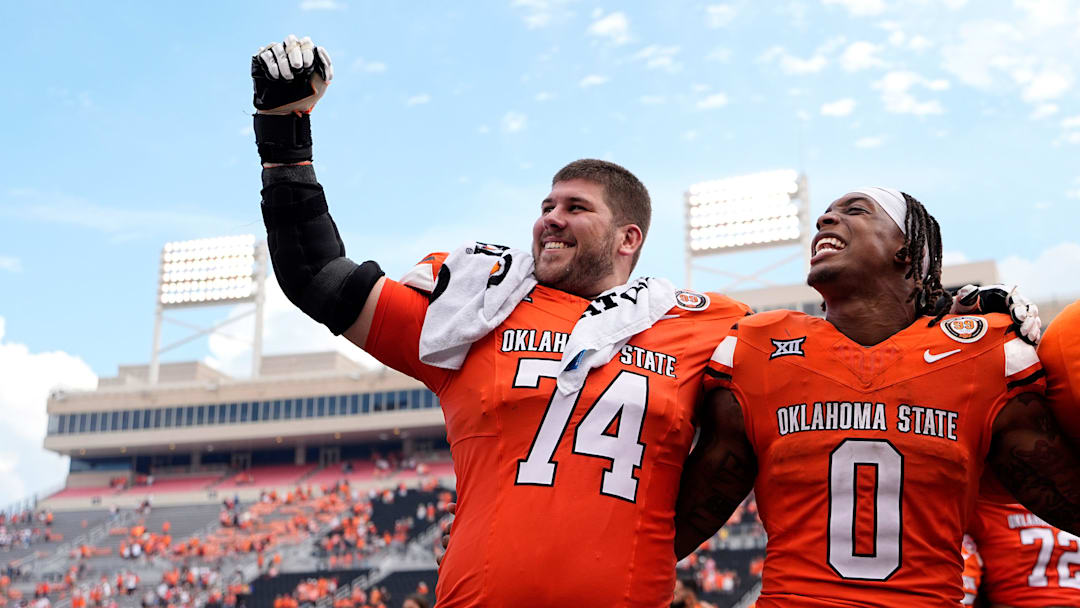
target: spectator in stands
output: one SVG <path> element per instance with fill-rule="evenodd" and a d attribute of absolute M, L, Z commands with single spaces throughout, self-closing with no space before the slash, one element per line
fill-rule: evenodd
<path fill-rule="evenodd" d="M 424 596 L 417 594 L 412 594 L 405 598 L 402 604 L 402 608 L 429 608 L 429 604 L 427 600 Z"/>
<path fill-rule="evenodd" d="M 679 577 L 676 580 L 671 608 L 715 608 L 710 604 L 699 601 L 697 597 L 700 592 L 699 586 L 693 577 Z"/>

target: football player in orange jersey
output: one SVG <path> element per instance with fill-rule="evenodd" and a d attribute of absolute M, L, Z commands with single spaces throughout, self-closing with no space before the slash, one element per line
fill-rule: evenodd
<path fill-rule="evenodd" d="M 709 389 L 702 412 L 701 438 L 687 462 L 677 508 L 676 552 L 684 556 L 713 534 L 753 486 L 768 540 L 759 606 L 955 606 L 962 600 L 960 546 L 986 464 L 1014 496 L 1045 520 L 1068 530 L 1080 530 L 1080 464 L 1042 400 L 1043 374 L 1033 348 L 1021 339 L 1006 314 L 947 316 L 936 308 L 944 293 L 940 285 L 941 242 L 936 222 L 914 198 L 891 189 L 871 188 L 850 193 L 834 201 L 818 221 L 808 282 L 824 296 L 825 320 L 789 311 L 772 311 L 744 319 L 718 345 L 705 378 Z"/>
<path fill-rule="evenodd" d="M 962 585 L 964 596 L 960 604 L 966 606 L 974 606 L 978 600 L 979 590 L 984 576 L 984 564 L 975 541 L 965 533 L 961 547 L 961 559 L 963 560 Z"/>
<path fill-rule="evenodd" d="M 976 543 L 984 568 L 978 595 L 995 608 L 1043 608 L 1080 606 L 1080 540 L 1075 535 L 1052 526 L 1018 504 L 980 497 L 968 527 L 968 532 Z"/>
<path fill-rule="evenodd" d="M 993 479 L 984 479 L 983 492 L 967 530 L 977 542 L 986 567 L 979 594 L 995 608 L 1034 608 L 1080 606 L 1080 544 L 1077 537 L 1047 523 L 1001 493 Z M 1074 445 L 1080 434 L 1080 302 L 1067 306 L 1050 326 L 1037 352 L 1046 374 L 1046 403 Z"/>
<path fill-rule="evenodd" d="M 262 49 L 252 60 L 256 108 L 255 131 L 263 166 L 263 212 L 275 274 L 286 295 L 305 312 L 392 367 L 424 382 L 441 400 L 457 479 L 458 501 L 451 541 L 439 572 L 435 601 L 440 608 L 507 606 L 667 607 L 675 584 L 674 509 L 680 475 L 694 435 L 694 409 L 703 392 L 701 378 L 714 346 L 699 336 L 724 333 L 749 308 L 720 295 L 679 291 L 659 300 L 661 317 L 614 348 L 611 360 L 590 369 L 579 388 L 564 393 L 560 373 L 577 369 L 577 358 L 565 365 L 561 359 L 579 319 L 626 311 L 648 294 L 650 280 L 628 282 L 650 222 L 650 196 L 635 176 L 616 164 L 592 160 L 576 161 L 556 173 L 533 228 L 532 255 L 537 286 L 494 328 L 470 344 L 459 370 L 422 363 L 418 344 L 429 308 L 441 304 L 443 280 L 450 275 L 443 255 L 428 256 L 409 276 L 412 284 L 386 279 L 373 261 L 358 265 L 348 260 L 311 165 L 310 111 L 333 74 L 328 56 L 309 41 L 290 38 Z M 489 253 L 510 269 L 504 249 L 480 244 L 469 255 Z"/>
<path fill-rule="evenodd" d="M 1075 444 L 1080 442 L 1080 300 L 1069 305 L 1055 317 L 1039 345 L 1038 354 L 1047 375 L 1046 399 L 1050 408 L 1059 421 L 1066 434 Z"/>

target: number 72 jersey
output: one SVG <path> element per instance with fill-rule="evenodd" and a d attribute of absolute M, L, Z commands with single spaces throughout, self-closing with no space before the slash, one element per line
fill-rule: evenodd
<path fill-rule="evenodd" d="M 390 366 L 423 381 L 440 397 L 457 478 L 458 508 L 448 549 L 440 568 L 436 594 L 439 608 L 510 606 L 667 607 L 670 603 L 675 580 L 674 509 L 682 467 L 694 436 L 693 413 L 702 391 L 701 377 L 715 344 L 749 308 L 720 295 L 679 292 L 677 305 L 655 325 L 631 338 L 608 364 L 591 370 L 581 390 L 568 396 L 555 389 L 562 353 L 573 327 L 591 302 L 554 289 L 538 285 L 501 325 L 472 345 L 460 371 L 440 369 L 418 363 L 417 343 L 428 299 L 389 280 L 381 295 L 366 350 Z"/>
<path fill-rule="evenodd" d="M 747 432 L 758 460 L 756 499 L 768 542 L 759 607 L 892 606 L 957 606 L 963 597 L 961 543 L 978 491 L 994 420 L 1003 405 L 1019 392 L 1043 390 L 1043 373 L 1033 348 L 1015 336 L 1005 315 L 949 317 L 931 328 L 925 316 L 883 342 L 868 348 L 854 343 L 825 320 L 787 311 L 774 311 L 745 318 L 717 348 L 706 374 L 706 385 L 730 388 L 742 406 Z"/>

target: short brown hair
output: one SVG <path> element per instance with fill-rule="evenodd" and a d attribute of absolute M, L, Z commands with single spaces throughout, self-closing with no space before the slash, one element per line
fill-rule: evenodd
<path fill-rule="evenodd" d="M 635 224 L 642 230 L 643 240 L 647 234 L 651 219 L 651 201 L 647 189 L 637 177 L 620 165 L 606 161 L 595 159 L 580 159 L 570 163 L 558 171 L 552 179 L 552 184 L 577 179 L 581 179 L 598 184 L 603 187 L 606 202 L 611 209 L 617 225 Z M 636 264 L 641 253 L 640 247 L 632 259 L 632 266 Z"/>

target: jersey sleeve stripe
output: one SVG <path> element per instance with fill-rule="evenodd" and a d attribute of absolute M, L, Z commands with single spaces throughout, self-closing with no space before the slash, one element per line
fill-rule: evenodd
<path fill-rule="evenodd" d="M 706 367 L 705 372 L 708 376 L 719 379 L 728 381 L 732 380 L 731 374 L 725 373 L 714 369 L 710 367 Z"/>
<path fill-rule="evenodd" d="M 1035 348 L 1018 338 L 1014 338 L 1004 343 L 1005 359 L 1005 376 L 1010 377 L 1034 365 L 1039 365 L 1039 360 Z"/>
<path fill-rule="evenodd" d="M 1045 370 L 1040 368 L 1040 369 L 1023 378 L 1011 381 L 1007 383 L 1007 390 L 1011 391 L 1015 388 L 1031 384 L 1047 376 Z"/>
<path fill-rule="evenodd" d="M 729 335 L 717 346 L 712 355 L 711 360 L 719 364 L 733 369 L 733 356 L 737 342 L 737 338 L 733 335 Z"/>

